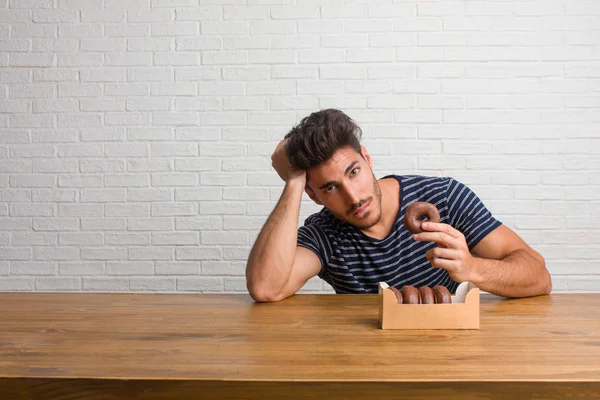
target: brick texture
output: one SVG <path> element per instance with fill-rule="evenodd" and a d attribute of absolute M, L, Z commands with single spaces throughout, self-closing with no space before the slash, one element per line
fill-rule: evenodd
<path fill-rule="evenodd" d="M 432 2 L 276 1 L 116 0 L 0 0 L 0 291 L 246 292 L 243 270 L 251 245 L 278 198 L 283 184 L 271 168 L 270 153 L 289 128 L 315 109 L 331 107 L 343 109 L 362 126 L 366 146 L 374 157 L 374 174 L 406 173 L 452 176 L 471 186 L 498 219 L 520 234 L 545 256 L 557 291 L 600 291 L 600 211 L 600 6 L 596 1 L 541 0 L 500 2 L 441 0 Z M 330 287 L 314 277 L 301 292 L 331 292 Z M 319 208 L 304 197 L 300 221 Z"/>

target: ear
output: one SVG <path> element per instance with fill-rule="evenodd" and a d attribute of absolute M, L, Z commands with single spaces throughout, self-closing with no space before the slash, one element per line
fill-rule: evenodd
<path fill-rule="evenodd" d="M 323 204 L 318 198 L 312 189 L 307 185 L 305 188 L 305 191 L 308 196 L 317 204 L 319 205 L 323 205 Z"/>
<path fill-rule="evenodd" d="M 361 153 L 364 159 L 366 160 L 370 167 L 371 169 L 373 166 L 372 160 L 370 156 L 370 155 L 364 146 L 361 145 L 360 150 L 361 148 Z"/>

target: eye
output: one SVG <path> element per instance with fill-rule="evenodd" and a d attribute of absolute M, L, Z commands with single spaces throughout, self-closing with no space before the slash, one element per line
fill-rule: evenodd
<path fill-rule="evenodd" d="M 358 174 L 359 170 L 359 168 L 354 168 L 350 173 L 351 176 L 356 175 Z"/>
<path fill-rule="evenodd" d="M 325 190 L 325 193 L 330 193 L 334 191 L 335 190 L 335 186 L 333 185 L 328 186 Z"/>

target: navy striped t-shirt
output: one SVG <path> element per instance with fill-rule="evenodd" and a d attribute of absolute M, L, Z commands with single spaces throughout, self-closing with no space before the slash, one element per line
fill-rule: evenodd
<path fill-rule="evenodd" d="M 478 197 L 465 185 L 450 177 L 433 177 L 409 175 L 403 176 L 390 175 L 383 178 L 396 178 L 400 185 L 400 207 L 391 232 L 383 239 L 379 240 L 366 235 L 359 229 L 337 218 L 325 208 L 307 218 L 298 231 L 298 245 L 312 250 L 321 260 L 321 269 L 318 276 L 331 285 L 337 293 L 378 293 L 378 282 L 385 282 L 391 286 L 399 288 L 406 285 L 433 287 L 438 284 L 446 286 L 453 294 L 458 285 L 449 275 L 446 270 L 433 268 L 424 255 L 428 250 L 437 246 L 435 242 L 422 242 L 413 240 L 411 233 L 404 227 L 403 220 L 407 207 L 414 202 L 421 201 L 432 203 L 438 208 L 442 223 L 447 223 L 462 232 L 470 249 L 476 246 L 482 238 L 502 224 L 491 215 Z"/>

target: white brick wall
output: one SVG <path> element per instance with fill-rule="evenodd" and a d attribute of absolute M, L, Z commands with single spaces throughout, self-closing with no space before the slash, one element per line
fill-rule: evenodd
<path fill-rule="evenodd" d="M 280 194 L 282 183 L 270 166 L 270 154 L 283 135 L 305 115 L 320 108 L 342 108 L 362 126 L 378 177 L 390 173 L 417 173 L 454 176 L 472 187 L 500 220 L 519 233 L 546 257 L 556 291 L 600 291 L 600 207 L 600 4 L 593 0 L 472 1 L 440 0 L 425 2 L 288 1 L 118 0 L 2 0 L 0 12 L 0 291 L 96 291 L 245 292 L 244 268 L 249 249 Z M 308 282 L 303 292 L 330 291 L 318 278 Z M 301 220 L 318 208 L 304 197 Z"/>

